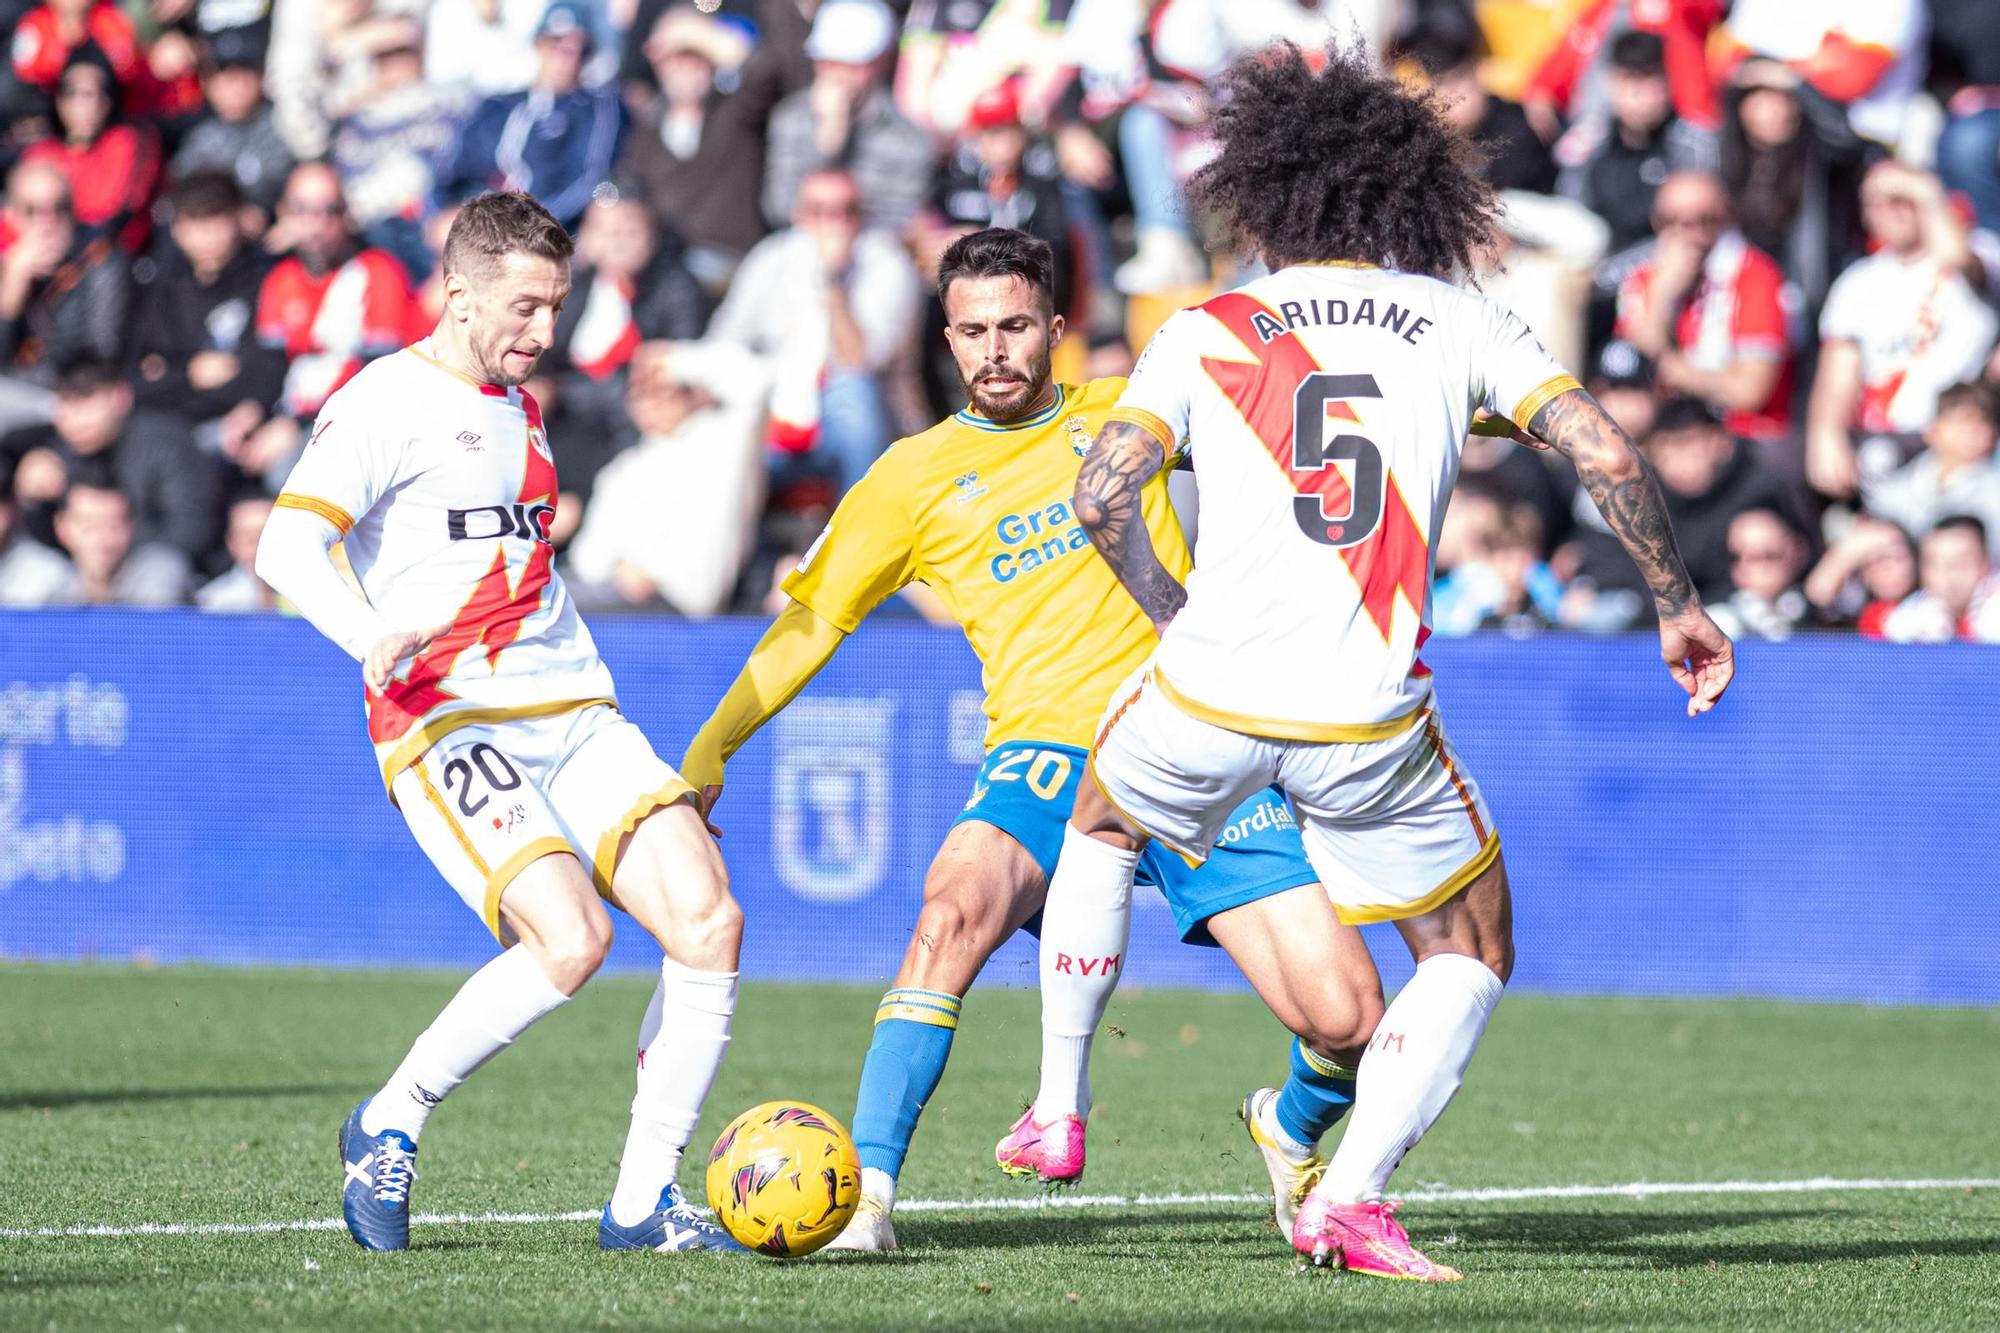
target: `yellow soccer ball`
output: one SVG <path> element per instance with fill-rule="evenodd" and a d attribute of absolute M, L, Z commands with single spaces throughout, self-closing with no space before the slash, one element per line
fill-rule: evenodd
<path fill-rule="evenodd" d="M 706 1170 L 706 1192 L 717 1220 L 738 1242 L 758 1252 L 779 1257 L 797 1257 L 812 1253 L 837 1237 L 854 1213 L 860 1199 L 860 1167 L 854 1143 L 844 1126 L 828 1112 L 804 1102 L 771 1101 L 744 1112 L 727 1126 L 712 1149 Z"/>

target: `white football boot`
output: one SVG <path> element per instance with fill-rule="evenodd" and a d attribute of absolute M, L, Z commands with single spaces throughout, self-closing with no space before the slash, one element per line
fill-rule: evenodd
<path fill-rule="evenodd" d="M 1302 1159 L 1294 1159 L 1281 1146 L 1281 1137 L 1274 1114 L 1279 1091 L 1268 1087 L 1253 1091 L 1244 1101 L 1239 1114 L 1262 1157 L 1272 1185 L 1274 1201 L 1274 1221 L 1281 1232 L 1290 1238 L 1300 1204 L 1325 1173 L 1326 1161 L 1315 1154 Z"/>
<path fill-rule="evenodd" d="M 834 1239 L 823 1247 L 827 1252 L 840 1251 L 876 1253 L 897 1251 L 898 1247 L 892 1225 L 889 1207 L 865 1194 L 860 1199 L 855 1213 L 846 1226 Z"/>

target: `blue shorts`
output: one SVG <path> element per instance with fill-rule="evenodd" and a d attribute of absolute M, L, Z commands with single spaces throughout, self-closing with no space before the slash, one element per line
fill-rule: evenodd
<path fill-rule="evenodd" d="M 1280 789 L 1272 786 L 1253 795 L 1234 810 L 1207 863 L 1195 869 L 1159 842 L 1150 843 L 1141 855 L 1136 880 L 1158 887 L 1172 911 L 1182 941 L 1214 946 L 1205 921 L 1218 913 L 1299 886 L 1317 883 L 1319 877 L 1308 862 L 1293 813 Z M 1030 741 L 1009 741 L 996 746 L 987 756 L 976 779 L 971 799 L 953 824 L 978 820 L 1006 832 L 1024 847 L 1048 875 L 1052 877 L 1089 752 L 1079 747 Z"/>

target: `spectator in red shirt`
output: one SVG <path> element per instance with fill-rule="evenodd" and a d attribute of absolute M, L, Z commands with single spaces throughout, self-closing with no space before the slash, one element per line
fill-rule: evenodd
<path fill-rule="evenodd" d="M 1655 362 L 1661 390 L 1695 396 L 1725 411 L 1730 432 L 1763 442 L 1782 438 L 1790 431 L 1793 357 L 1789 334 L 1791 296 L 1777 261 L 1749 244 L 1734 227 L 1728 199 L 1721 180 L 1708 172 L 1676 172 L 1662 184 L 1655 198 L 1654 223 L 1658 238 L 1653 251 L 1627 279 L 1619 294 L 1617 332 Z"/>
<path fill-rule="evenodd" d="M 1609 116 L 1604 86 L 1609 42 L 1625 30 L 1658 34 L 1663 44 L 1665 67 L 1677 116 L 1699 127 L 1712 130 L 1719 125 L 1719 107 L 1705 52 L 1708 35 L 1721 19 L 1725 5 L 1719 0 L 1597 0 L 1570 22 L 1566 37 L 1537 72 L 1523 95 L 1524 108 L 1545 139 L 1554 140 L 1564 117 L 1572 123 Z"/>
<path fill-rule="evenodd" d="M 124 123 L 117 113 L 117 90 L 109 64 L 88 49 L 73 55 L 60 76 L 54 102 L 58 136 L 33 145 L 23 154 L 23 161 L 51 163 L 70 180 L 75 219 L 84 226 L 113 237 L 128 252 L 138 252 L 151 232 L 149 205 L 161 171 L 158 139 L 151 125 Z"/>
<path fill-rule="evenodd" d="M 359 246 L 336 171 L 321 162 L 297 166 L 289 176 L 267 244 L 285 252 L 262 283 L 255 322 L 259 341 L 290 359 L 279 412 L 246 440 L 234 461 L 247 473 L 279 485 L 299 449 L 302 424 L 314 416 L 327 398 L 369 360 L 401 348 L 412 321 L 413 292 L 403 269 L 387 251 Z"/>
<path fill-rule="evenodd" d="M 27 13 L 14 33 L 11 53 L 14 75 L 23 82 L 52 92 L 71 59 L 80 49 L 90 45 L 103 55 L 118 84 L 129 88 L 145 76 L 144 58 L 133 22 L 110 0 L 52 0 Z"/>

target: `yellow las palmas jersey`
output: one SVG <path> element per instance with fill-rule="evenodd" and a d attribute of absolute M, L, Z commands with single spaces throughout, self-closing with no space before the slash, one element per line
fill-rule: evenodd
<path fill-rule="evenodd" d="M 944 599 L 983 665 L 988 746 L 1016 738 L 1087 747 L 1112 691 L 1147 659 L 1157 642 L 1151 624 L 1093 548 L 1071 509 L 1080 460 L 1126 386 L 1123 378 L 1106 378 L 1081 386 L 1056 385 L 1054 404 L 1022 421 L 1001 425 L 964 412 L 891 446 L 845 496 L 824 531 L 782 586 L 789 596 L 849 634 L 874 607 L 911 581 L 923 582 Z M 1156 478 L 1143 492 L 1142 511 L 1158 555 L 1171 574 L 1185 579 L 1189 554 L 1162 479 Z"/>

